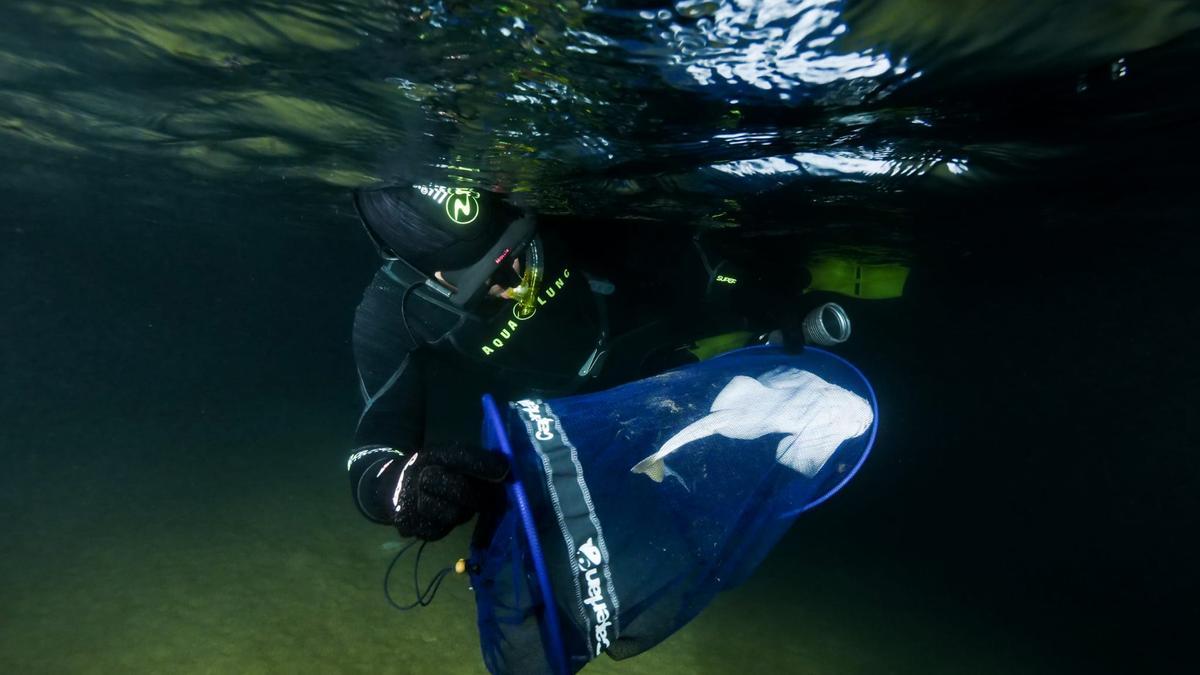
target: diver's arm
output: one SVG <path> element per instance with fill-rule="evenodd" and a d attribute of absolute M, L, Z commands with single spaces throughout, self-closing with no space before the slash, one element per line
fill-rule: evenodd
<path fill-rule="evenodd" d="M 425 446 L 426 382 L 432 349 L 424 344 L 435 331 L 412 313 L 421 313 L 420 301 L 382 271 L 367 290 L 357 312 L 354 330 L 354 349 L 364 407 L 355 435 L 355 448 L 346 465 L 357 508 L 371 521 L 395 526 L 401 535 L 429 540 L 439 539 L 495 501 L 509 467 L 501 455 L 466 446 Z"/>
<path fill-rule="evenodd" d="M 385 509 L 376 485 L 381 475 L 366 476 L 367 472 L 377 474 L 392 460 L 406 458 L 412 451 L 421 446 L 424 425 L 423 360 L 428 357 L 418 349 L 403 355 L 392 376 L 380 382 L 373 382 L 380 387 L 371 391 L 363 385 L 364 408 L 355 433 L 355 449 L 346 465 L 357 505 L 364 516 L 376 522 L 391 523 L 391 513 Z"/>
<path fill-rule="evenodd" d="M 384 495 L 379 491 L 378 473 L 395 460 L 406 457 L 423 442 L 425 414 L 424 396 L 425 362 L 429 357 L 427 348 L 417 345 L 405 324 L 407 317 L 400 304 L 412 301 L 403 287 L 393 281 L 381 270 L 366 290 L 354 317 L 353 346 L 363 407 L 354 435 L 354 447 L 347 464 L 351 486 L 358 507 L 365 517 L 377 522 L 392 523 L 391 515 L 385 507 Z"/>
<path fill-rule="evenodd" d="M 455 527 L 466 522 L 476 513 L 494 504 L 501 493 L 500 483 L 507 474 L 508 464 L 501 455 L 470 446 L 458 445 L 429 447 L 423 444 L 425 359 L 429 358 L 428 347 L 406 353 L 393 378 L 387 379 L 376 396 L 368 396 L 356 436 L 357 448 L 349 459 L 347 466 L 355 503 L 363 515 L 374 522 L 395 526 L 400 534 L 431 541 L 444 537 Z"/>

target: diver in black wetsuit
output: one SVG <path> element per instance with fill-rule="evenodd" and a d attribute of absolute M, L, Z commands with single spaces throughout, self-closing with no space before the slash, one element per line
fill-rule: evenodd
<path fill-rule="evenodd" d="M 431 437 L 427 429 L 450 427 L 449 438 L 474 437 L 480 427 L 478 414 L 448 421 L 455 411 L 479 411 L 478 397 L 487 390 L 500 397 L 559 395 L 609 385 L 677 365 L 696 357 L 677 347 L 691 337 L 748 327 L 744 314 L 734 319 L 710 308 L 730 304 L 712 298 L 740 283 L 732 271 L 687 239 L 677 252 L 642 248 L 645 260 L 624 256 L 640 278 L 629 287 L 654 287 L 665 294 L 655 317 L 634 318 L 633 303 L 621 303 L 622 280 L 597 279 L 569 265 L 564 245 L 548 233 L 538 233 L 532 215 L 491 192 L 426 185 L 355 192 L 355 207 L 385 262 L 365 292 L 355 318 L 353 342 L 364 406 L 347 469 L 358 508 L 372 521 L 394 525 L 402 536 L 438 540 L 501 497 L 500 484 L 508 470 L 503 458 L 468 444 Z M 635 328 L 614 340 L 608 327 L 610 314 Z M 695 319 L 698 308 L 705 307 L 706 328 L 698 329 L 698 321 L 671 321 L 670 315 Z M 758 306 L 778 300 L 767 295 L 749 294 L 759 298 Z M 441 401 L 448 392 L 462 395 L 453 404 Z M 789 332 L 789 342 L 803 344 Z"/>

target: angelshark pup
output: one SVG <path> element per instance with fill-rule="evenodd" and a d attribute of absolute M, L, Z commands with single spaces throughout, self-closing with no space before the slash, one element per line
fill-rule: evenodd
<path fill-rule="evenodd" d="M 674 472 L 664 464 L 665 458 L 689 443 L 714 435 L 740 440 L 753 440 L 772 433 L 786 433 L 777 446 L 776 457 L 778 462 L 810 478 L 816 474 L 845 440 L 862 435 L 873 423 L 873 410 L 866 400 L 807 371 L 781 367 L 754 378 L 737 375 L 722 389 L 713 402 L 708 415 L 690 424 L 666 441 L 661 448 L 632 467 L 631 472 L 645 474 L 657 483 Z"/>

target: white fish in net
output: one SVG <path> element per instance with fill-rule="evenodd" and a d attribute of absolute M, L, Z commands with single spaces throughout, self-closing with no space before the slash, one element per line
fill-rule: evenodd
<path fill-rule="evenodd" d="M 755 378 L 742 375 L 734 376 L 713 401 L 708 415 L 688 425 L 665 442 L 661 448 L 632 467 L 631 472 L 644 474 L 656 482 L 662 482 L 665 475 L 678 475 L 664 464 L 665 458 L 689 443 L 715 435 L 737 440 L 753 440 L 772 433 L 786 433 L 777 446 L 776 457 L 778 462 L 810 478 L 815 476 L 844 441 L 862 435 L 873 422 L 873 411 L 869 403 L 861 397 L 810 372 L 780 367 Z"/>

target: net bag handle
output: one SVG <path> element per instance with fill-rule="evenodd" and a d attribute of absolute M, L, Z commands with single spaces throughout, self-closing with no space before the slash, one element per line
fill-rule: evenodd
<path fill-rule="evenodd" d="M 505 483 L 510 504 L 515 507 L 520 517 L 521 527 L 533 564 L 535 576 L 543 600 L 543 625 L 546 630 L 547 650 L 550 663 L 556 675 L 569 675 L 562 635 L 549 576 L 523 484 L 515 470 L 510 470 L 511 480 Z M 494 450 L 498 449 L 515 468 L 514 454 L 505 429 L 503 420 L 493 397 L 486 393 L 482 398 L 489 446 Z"/>

